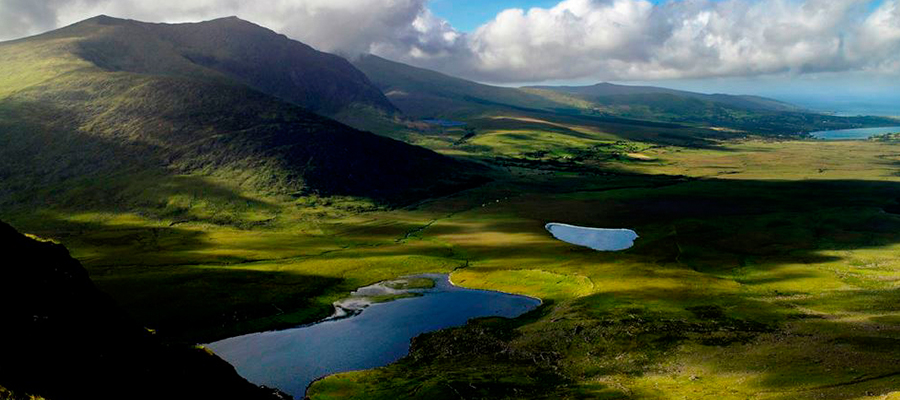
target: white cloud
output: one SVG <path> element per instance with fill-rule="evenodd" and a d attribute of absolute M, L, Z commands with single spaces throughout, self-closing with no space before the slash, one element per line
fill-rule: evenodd
<path fill-rule="evenodd" d="M 0 0 L 0 38 L 10 38 L 45 30 L 99 14 L 153 21 L 180 22 L 235 15 L 268 27 L 323 50 L 350 55 L 368 52 L 470 78 L 495 82 L 515 82 L 574 79 L 638 80 L 757 76 L 776 74 L 807 74 L 864 71 L 898 75 L 900 67 L 900 0 L 682 0 L 656 4 L 643 0 L 564 0 L 551 8 L 507 9 L 471 33 L 461 33 L 429 11 L 425 0 L 190 0 Z"/>
<path fill-rule="evenodd" d="M 263 0 L 255 1 L 221 0 L 0 0 L 0 39 L 7 39 L 35 33 L 83 20 L 100 14 L 156 22 L 183 22 L 204 20 L 234 15 L 259 24 L 326 51 L 349 53 L 368 52 L 372 47 L 390 44 L 397 46 L 417 44 L 426 48 L 435 44 L 430 42 L 431 28 L 444 22 L 434 18 L 426 8 L 426 0 Z"/>
<path fill-rule="evenodd" d="M 469 40 L 479 62 L 470 68 L 484 79 L 519 81 L 579 78 L 589 76 L 605 79 L 663 79 L 723 76 L 748 76 L 781 73 L 809 73 L 863 68 L 896 57 L 896 52 L 890 52 L 900 41 L 883 33 L 897 27 L 896 8 L 890 8 L 897 0 L 886 3 L 863 23 L 869 0 L 820 0 L 696 1 L 688 0 L 655 5 L 643 0 L 567 0 L 550 9 L 513 10 L 505 12 L 476 31 Z M 854 40 L 863 36 L 859 26 L 877 25 L 882 41 Z M 849 55 L 864 43 L 885 43 L 854 58 Z"/>

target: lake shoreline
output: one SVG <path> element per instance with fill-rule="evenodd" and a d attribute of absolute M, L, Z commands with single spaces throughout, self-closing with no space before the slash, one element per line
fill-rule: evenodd
<path fill-rule="evenodd" d="M 433 280 L 434 286 L 427 289 L 411 288 L 419 297 L 404 297 L 385 302 L 374 302 L 342 315 L 337 311 L 330 317 L 315 323 L 284 330 L 259 332 L 228 338 L 205 346 L 230 364 L 243 376 L 254 383 L 277 388 L 298 397 L 305 396 L 312 384 L 327 377 L 347 372 L 373 369 L 393 364 L 409 354 L 412 339 L 422 334 L 463 326 L 473 319 L 490 317 L 517 318 L 545 304 L 541 298 L 492 290 L 466 288 L 453 283 L 450 274 L 419 274 L 405 276 L 363 287 L 353 292 L 354 302 L 368 295 L 381 293 L 378 289 L 389 288 L 392 295 L 406 290 L 393 290 L 392 286 L 401 281 L 407 282 L 424 277 Z"/>
<path fill-rule="evenodd" d="M 529 298 L 538 301 L 538 305 L 535 309 L 539 308 L 545 304 L 542 298 L 521 294 L 511 293 L 490 289 L 480 289 L 467 287 L 459 285 L 453 282 L 452 277 L 452 272 L 447 274 L 447 280 L 452 286 L 463 289 L 477 290 L 486 292 L 490 292 L 505 295 L 519 296 Z M 306 393 L 315 383 L 340 374 L 365 371 L 371 369 L 360 369 L 358 370 L 354 370 L 338 372 L 326 375 L 315 379 L 306 387 Z M 430 274 L 429 272 L 424 274 L 414 275 L 399 277 L 398 279 L 408 278 L 411 277 Z M 519 318 L 523 315 L 527 314 L 527 312 L 519 316 L 511 319 Z M 478 318 L 488 318 L 486 317 L 475 317 Z M 447 330 L 452 328 L 443 328 Z M 383 367 L 375 367 L 379 369 Z"/>
<path fill-rule="evenodd" d="M 606 252 L 612 252 L 623 251 L 632 248 L 635 242 L 640 236 L 634 231 L 630 229 L 620 228 L 613 229 L 603 228 L 585 227 L 563 223 L 551 222 L 544 225 L 545 229 L 556 239 L 569 244 L 590 248 L 597 251 Z"/>
<path fill-rule="evenodd" d="M 832 141 L 842 141 L 865 140 L 877 135 L 900 132 L 900 126 L 888 126 L 886 127 L 874 127 L 868 128 L 846 129 L 831 130 L 811 132 L 810 131 L 809 136 L 817 140 Z"/>

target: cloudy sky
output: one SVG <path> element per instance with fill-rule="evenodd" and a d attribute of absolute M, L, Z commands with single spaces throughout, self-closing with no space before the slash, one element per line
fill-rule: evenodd
<path fill-rule="evenodd" d="M 297 0 L 0 0 L 0 41 L 53 29 L 99 14 L 150 21 L 183 22 L 235 15 L 265 26 L 326 51 L 349 56 L 368 52 L 484 82 L 507 84 L 547 82 L 584 83 L 602 81 L 661 83 L 671 86 L 729 92 L 785 93 L 887 95 L 900 90 L 900 0 L 684 0 L 662 1 L 629 0 Z"/>

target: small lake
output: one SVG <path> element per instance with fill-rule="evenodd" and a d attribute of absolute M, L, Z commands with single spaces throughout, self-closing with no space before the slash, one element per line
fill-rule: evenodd
<path fill-rule="evenodd" d="M 633 247 L 635 241 L 639 236 L 633 230 L 627 229 L 608 229 L 583 227 L 559 223 L 549 223 L 544 226 L 555 238 L 568 243 L 591 248 L 600 251 L 620 251 Z"/>
<path fill-rule="evenodd" d="M 866 139 L 875 135 L 900 132 L 900 126 L 893 127 L 869 128 L 824 131 L 813 132 L 809 134 L 818 139 L 831 140 L 843 140 Z"/>
<path fill-rule="evenodd" d="M 411 339 L 423 333 L 463 325 L 471 318 L 494 316 L 514 318 L 534 309 L 541 303 L 538 299 L 490 291 L 466 289 L 454 286 L 450 283 L 448 274 L 425 274 L 405 278 L 414 279 L 428 278 L 434 281 L 434 287 L 427 289 L 394 289 L 393 281 L 358 289 L 349 299 L 335 303 L 337 311 L 334 317 L 319 323 L 288 330 L 257 333 L 227 339 L 207 345 L 209 349 L 233 365 L 238 373 L 253 383 L 277 388 L 299 399 L 304 398 L 307 387 L 316 379 L 339 372 L 367 369 L 388 365 L 408 354 Z M 368 299 L 405 294 L 415 296 L 374 304 Z"/>

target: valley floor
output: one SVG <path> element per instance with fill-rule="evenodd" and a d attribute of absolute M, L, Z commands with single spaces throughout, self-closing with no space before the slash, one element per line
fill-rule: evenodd
<path fill-rule="evenodd" d="M 457 285 L 535 296 L 545 300 L 541 308 L 515 320 L 487 319 L 417 338 L 408 357 L 386 368 L 334 375 L 311 386 L 312 399 L 489 398 L 813 399 L 900 398 L 900 225 L 900 145 L 893 143 L 737 140 L 692 147 L 676 147 L 537 133 L 548 153 L 537 154 L 514 144 L 524 136 L 497 130 L 468 140 L 472 148 L 435 141 L 434 148 L 472 158 L 489 147 L 497 168 L 492 184 L 394 211 L 353 198 L 274 198 L 231 190 L 226 183 L 194 176 L 158 183 L 172 189 L 156 208 L 76 210 L 53 208 L 1 216 L 21 230 L 60 240 L 87 267 L 94 281 L 137 319 L 172 342 L 204 343 L 241 333 L 297 325 L 329 315 L 332 302 L 358 287 L 399 276 L 425 272 L 449 272 Z M 634 248 L 618 253 L 597 252 L 556 241 L 543 229 L 546 222 L 635 230 L 640 236 Z"/>

